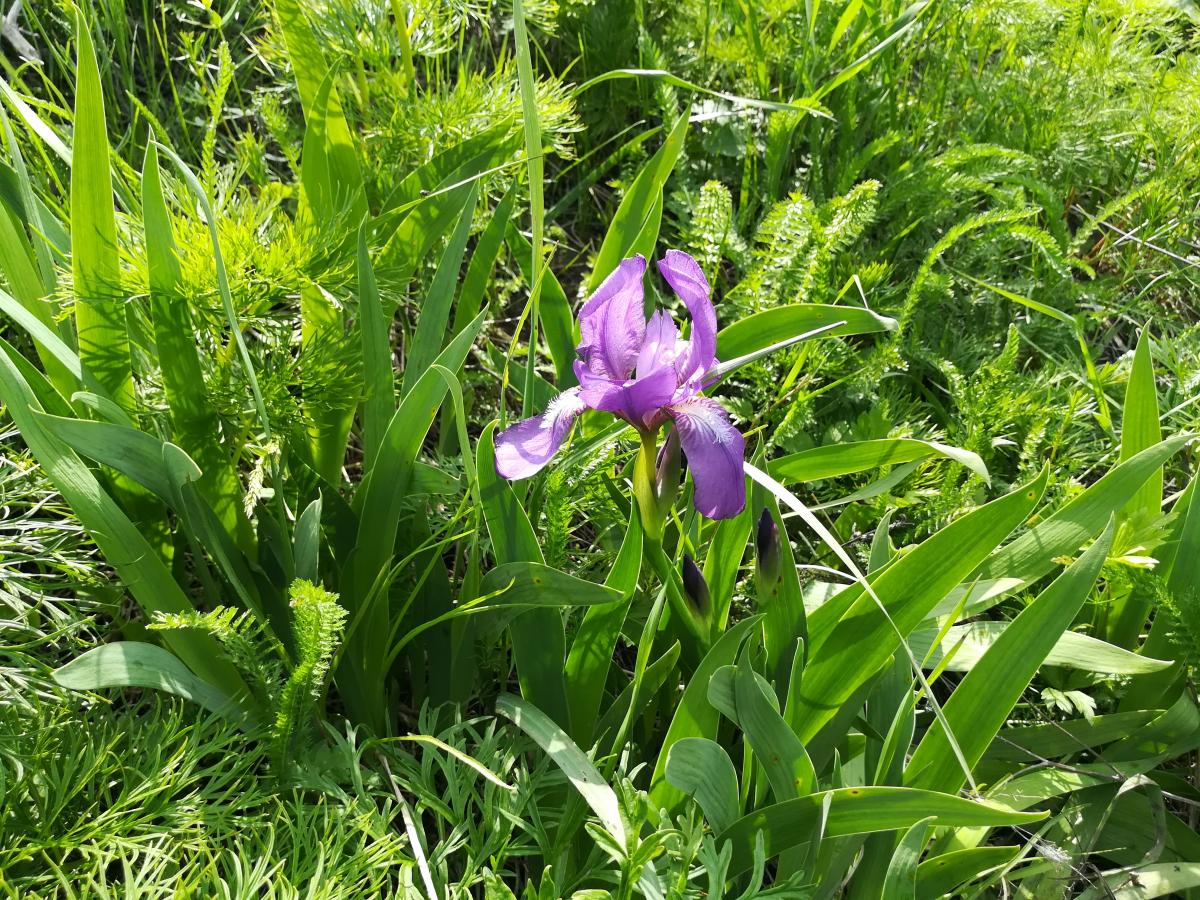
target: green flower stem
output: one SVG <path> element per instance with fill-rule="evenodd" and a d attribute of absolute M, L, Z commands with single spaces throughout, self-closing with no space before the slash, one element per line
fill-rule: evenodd
<path fill-rule="evenodd" d="M 655 541 L 661 546 L 665 527 L 666 511 L 662 509 L 658 494 L 656 466 L 657 450 L 655 433 L 648 430 L 641 430 L 641 448 L 635 462 L 633 477 L 633 487 L 646 539 Z"/>
<path fill-rule="evenodd" d="M 666 498 L 660 496 L 657 480 L 657 456 L 656 433 L 644 429 L 641 433 L 641 448 L 635 462 L 633 477 L 633 489 L 643 527 L 643 552 L 661 583 L 666 587 L 669 603 L 674 616 L 682 625 L 684 634 L 693 640 L 697 649 L 704 650 L 708 645 L 709 628 L 707 621 L 707 611 L 696 610 L 688 600 L 679 573 L 668 558 L 663 548 L 663 538 L 668 510 L 663 508 L 666 504 Z"/>

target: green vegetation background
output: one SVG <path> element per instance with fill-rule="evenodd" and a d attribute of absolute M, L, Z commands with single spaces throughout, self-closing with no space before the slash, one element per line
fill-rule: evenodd
<path fill-rule="evenodd" d="M 693 121 L 663 199 L 660 244 L 693 252 L 713 281 L 721 325 L 791 302 L 865 304 L 900 323 L 888 338 L 814 342 L 742 371 L 722 392 L 740 427 L 776 456 L 847 441 L 915 437 L 977 453 L 992 483 L 946 459 L 804 485 L 805 502 L 833 502 L 826 515 L 838 538 L 863 557 L 882 520 L 897 546 L 921 540 L 975 506 L 1049 470 L 1048 504 L 1071 500 L 1120 458 L 1121 410 L 1140 329 L 1149 326 L 1163 433 L 1195 431 L 1200 421 L 1200 23 L 1190 2 L 793 2 L 541 0 L 527 5 L 545 169 L 547 264 L 574 307 L 618 203 L 681 114 Z M 389 774 L 373 764 L 380 746 L 330 724 L 313 744 L 307 778 L 280 790 L 268 746 L 174 698 L 137 690 L 88 699 L 55 685 L 50 671 L 116 633 L 139 634 L 145 623 L 7 420 L 0 421 L 0 891 L 12 897 L 374 897 L 421 889 L 394 784 L 419 812 L 426 854 L 455 896 L 507 896 L 507 884 L 538 883 L 560 818 L 571 814 L 563 775 L 516 730 L 491 717 L 494 692 L 459 710 L 406 709 L 410 728 L 470 756 L 495 782 L 433 742 L 388 748 Z M 149 137 L 177 152 L 212 199 L 236 314 L 248 334 L 265 408 L 279 433 L 304 427 L 298 392 L 338 397 L 355 382 L 336 346 L 298 345 L 295 309 L 315 284 L 337 304 L 355 303 L 355 254 L 296 216 L 304 117 L 279 25 L 269 3 L 129 0 L 88 4 L 83 13 L 95 41 L 115 169 L 139 172 Z M 511 4 L 481 0 L 307 0 L 302 5 L 336 78 L 372 208 L 402 188 L 409 172 L 481 135 L 510 151 L 480 183 L 471 239 L 478 243 L 500 202 L 526 237 L 531 226 Z M 247 381 L 223 335 L 225 312 L 206 227 L 198 215 L 172 214 L 179 254 L 178 296 L 190 306 L 202 345 L 205 390 L 225 433 L 243 435 L 237 486 L 253 508 L 277 450 L 254 426 Z M 27 5 L 5 29 L 5 80 L 62 134 L 71 134 L 76 79 L 74 13 L 63 0 Z M 617 537 L 592 525 L 626 515 L 602 474 L 602 459 L 578 479 L 549 474 L 536 525 L 546 563 L 600 582 L 615 556 Z M 471 435 L 497 413 L 506 359 L 525 355 L 515 326 L 528 290 L 524 237 L 510 238 L 481 292 L 489 320 L 462 375 Z M 1024 718 L 1065 721 L 1115 709 L 1117 685 L 1048 672 L 1025 695 Z M 9 104 L 6 162 L 23 158 L 39 196 L 65 211 L 70 171 L 21 125 Z M 134 230 L 121 223 L 120 279 L 127 297 L 145 297 L 153 279 Z M 380 269 L 381 290 L 400 304 L 399 335 L 411 336 L 422 294 Z M 425 449 L 448 472 L 463 468 L 447 417 Z M 509 680 L 504 649 L 477 661 L 495 685 Z M 64 306 L 79 272 L 50 259 Z M 162 408 L 166 386 L 150 378 L 139 385 L 146 408 Z M 432 283 L 441 251 L 417 259 L 416 283 Z M 1194 449 L 1167 476 L 1171 495 L 1194 468 Z M 25 334 L 0 322 L 2 336 L 35 358 Z M 458 497 L 432 511 L 450 533 Z M 1076 859 L 1063 884 L 1086 884 L 1087 862 Z M 1135 561 L 1110 580 L 1142 578 Z M 643 74 L 592 81 L 618 68 Z M 1195 804 L 1179 813 L 1194 827 Z"/>

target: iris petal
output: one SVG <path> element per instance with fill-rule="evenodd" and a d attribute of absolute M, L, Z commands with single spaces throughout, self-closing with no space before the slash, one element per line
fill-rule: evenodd
<path fill-rule="evenodd" d="M 623 260 L 584 304 L 579 315 L 581 342 L 576 349 L 593 374 L 612 380 L 625 380 L 632 374 L 646 331 L 643 279 L 646 268 L 646 259 L 640 255 Z"/>
<path fill-rule="evenodd" d="M 673 366 L 661 367 L 635 379 L 616 381 L 597 376 L 578 360 L 575 365 L 575 372 L 580 384 L 579 389 L 581 397 L 588 407 L 618 415 L 637 426 L 649 425 L 660 410 L 670 402 L 676 393 L 677 377 Z"/>
<path fill-rule="evenodd" d="M 578 388 L 571 388 L 558 395 L 541 415 L 526 419 L 509 427 L 495 438 L 496 471 L 504 478 L 519 479 L 530 477 L 542 469 L 558 450 L 569 432 L 574 420 L 586 407 Z"/>
<path fill-rule="evenodd" d="M 648 324 L 636 365 L 637 377 L 643 377 L 660 368 L 669 367 L 673 368 L 680 349 L 679 332 L 678 327 L 669 314 L 661 310 L 657 310 L 653 314 Z"/>
<path fill-rule="evenodd" d="M 683 251 L 669 250 L 658 263 L 659 270 L 672 289 L 683 301 L 693 322 L 687 351 L 677 362 L 680 378 L 684 381 L 702 377 L 715 362 L 717 323 L 715 311 L 710 298 L 711 291 L 704 273 L 693 257 Z"/>
<path fill-rule="evenodd" d="M 745 478 L 743 468 L 745 445 L 743 436 L 732 424 L 726 410 L 715 400 L 705 397 L 695 397 L 669 407 L 667 411 L 674 420 L 695 486 L 695 506 L 700 513 L 711 519 L 732 518 L 743 510 L 746 500 Z"/>

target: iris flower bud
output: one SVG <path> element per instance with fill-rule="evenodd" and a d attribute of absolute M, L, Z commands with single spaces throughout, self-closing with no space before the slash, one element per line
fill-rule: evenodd
<path fill-rule="evenodd" d="M 682 580 L 687 598 L 696 612 L 702 616 L 706 616 L 711 606 L 711 600 L 709 588 L 703 574 L 691 556 L 685 553 L 683 558 L 682 571 Z"/>
<path fill-rule="evenodd" d="M 756 534 L 756 554 L 757 560 L 756 575 L 760 588 L 769 588 L 776 584 L 780 576 L 781 552 L 779 529 L 770 510 L 765 507 L 759 518 Z"/>

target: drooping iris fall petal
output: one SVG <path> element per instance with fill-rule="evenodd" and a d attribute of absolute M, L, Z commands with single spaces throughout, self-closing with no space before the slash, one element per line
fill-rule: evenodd
<path fill-rule="evenodd" d="M 497 472 L 507 479 L 520 479 L 530 477 L 542 469 L 557 451 L 566 437 L 575 419 L 587 406 L 582 399 L 578 388 L 572 388 L 559 394 L 542 414 L 522 421 L 508 428 L 495 438 L 495 455 Z"/>
<path fill-rule="evenodd" d="M 667 408 L 679 432 L 681 446 L 695 485 L 695 506 L 700 513 L 711 519 L 731 518 L 741 512 L 746 502 L 745 479 L 743 467 L 745 445 L 743 436 L 732 424 L 726 410 L 712 398 L 698 396 Z"/>
<path fill-rule="evenodd" d="M 581 361 L 577 361 L 575 367 L 581 397 L 588 407 L 620 416 L 638 427 L 646 425 L 660 409 L 672 401 L 677 389 L 677 377 L 673 366 L 660 367 L 643 376 L 623 381 L 613 381 L 593 374 Z"/>

